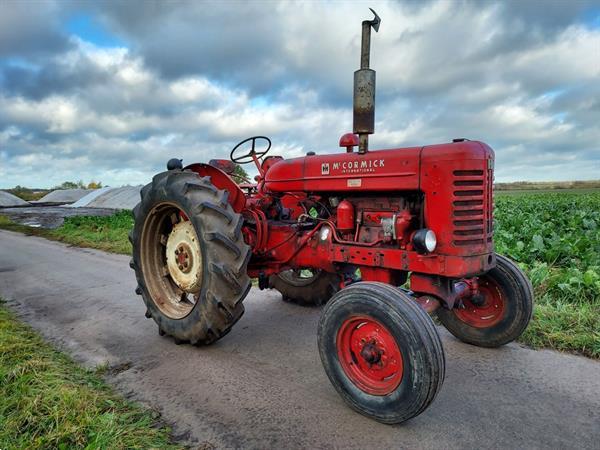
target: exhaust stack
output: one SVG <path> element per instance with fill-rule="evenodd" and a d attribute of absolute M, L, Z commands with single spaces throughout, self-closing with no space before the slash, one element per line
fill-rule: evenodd
<path fill-rule="evenodd" d="M 371 26 L 377 33 L 382 20 L 372 8 L 369 8 L 375 16 L 373 20 L 366 20 L 362 22 L 361 64 L 360 69 L 354 72 L 353 119 L 353 132 L 359 135 L 359 153 L 363 154 L 368 151 L 368 142 L 369 134 L 374 134 L 375 110 L 375 100 L 376 72 L 369 68 L 370 60 L 370 52 Z"/>

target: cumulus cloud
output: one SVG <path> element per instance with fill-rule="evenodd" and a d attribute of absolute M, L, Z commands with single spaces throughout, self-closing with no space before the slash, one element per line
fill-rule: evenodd
<path fill-rule="evenodd" d="M 337 151 L 337 138 L 352 127 L 352 73 L 359 64 L 360 22 L 370 16 L 365 3 L 130 2 L 45 3 L 33 12 L 16 2 L 6 4 L 0 23 L 0 188 L 20 184 L 48 186 L 70 179 L 101 179 L 105 184 L 144 183 L 174 155 L 188 162 L 227 157 L 230 148 L 248 135 L 265 134 L 273 137 L 274 151 L 286 157 L 299 156 L 309 150 L 325 153 Z M 380 2 L 374 6 L 383 20 L 380 32 L 373 35 L 371 64 L 378 74 L 376 134 L 371 139 L 373 149 L 447 142 L 457 136 L 487 141 L 497 152 L 497 180 L 598 178 L 600 154 L 600 10 L 590 2 L 438 2 Z M 113 48 L 61 26 L 74 14 L 86 14 L 123 44 Z"/>

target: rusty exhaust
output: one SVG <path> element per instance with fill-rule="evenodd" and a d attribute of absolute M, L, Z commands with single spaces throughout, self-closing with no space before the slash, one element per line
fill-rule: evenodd
<path fill-rule="evenodd" d="M 369 68 L 370 62 L 370 52 L 371 26 L 377 33 L 382 20 L 372 8 L 369 8 L 375 16 L 373 20 L 366 20 L 362 22 L 361 62 L 360 69 L 354 72 L 353 119 L 353 132 L 359 135 L 359 153 L 364 155 L 368 150 L 368 142 L 369 134 L 374 134 L 375 110 L 375 98 L 376 72 Z"/>

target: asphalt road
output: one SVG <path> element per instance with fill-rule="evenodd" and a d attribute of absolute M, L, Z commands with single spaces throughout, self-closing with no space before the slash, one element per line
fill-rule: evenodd
<path fill-rule="evenodd" d="M 170 338 L 159 338 L 156 325 L 145 317 L 141 299 L 134 294 L 135 282 L 126 257 L 74 247 L 0 230 L 0 294 L 32 326 L 84 364 L 93 366 L 107 361 L 115 372 L 108 377 L 121 393 L 159 410 L 178 438 L 195 445 L 211 444 L 219 448 L 511 448 L 600 448 L 600 363 L 589 359 L 547 351 L 535 351 L 513 344 L 492 351 L 460 343 L 440 328 L 447 356 L 447 376 L 441 393 L 426 412 L 409 422 L 398 426 L 381 425 L 349 410 L 338 396 L 322 370 L 316 347 L 316 326 L 320 309 L 299 307 L 282 302 L 276 292 L 252 290 L 245 302 L 247 312 L 226 338 L 209 347 L 176 346 Z"/>

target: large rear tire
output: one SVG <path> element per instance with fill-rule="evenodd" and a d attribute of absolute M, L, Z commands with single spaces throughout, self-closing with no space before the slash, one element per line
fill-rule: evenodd
<path fill-rule="evenodd" d="M 269 280 L 270 287 L 279 291 L 282 295 L 283 300 L 303 306 L 319 306 L 325 304 L 339 289 L 341 279 L 338 275 L 316 269 L 304 270 L 288 270 L 271 276 Z"/>
<path fill-rule="evenodd" d="M 320 356 L 325 370 L 334 387 L 350 407 L 362 414 L 383 423 L 391 424 L 403 422 L 416 416 L 427 408 L 440 390 L 445 376 L 445 359 L 442 344 L 432 320 L 408 295 L 387 284 L 372 282 L 359 282 L 339 291 L 325 307 L 319 322 L 318 333 L 318 344 Z"/>
<path fill-rule="evenodd" d="M 437 313 L 440 322 L 456 337 L 462 341 L 474 345 L 484 347 L 499 347 L 517 339 L 525 330 L 531 318 L 533 309 L 533 288 L 527 277 L 513 261 L 501 255 L 496 255 L 497 266 L 485 274 L 479 277 L 479 288 L 483 299 L 475 304 L 468 299 L 463 302 L 464 308 L 455 308 L 451 310 L 440 308 Z"/>
<path fill-rule="evenodd" d="M 135 292 L 142 296 L 147 309 L 146 316 L 152 318 L 158 325 L 160 334 L 173 335 L 176 343 L 209 344 L 226 335 L 244 312 L 243 301 L 252 285 L 246 271 L 251 249 L 245 243 L 240 230 L 244 219 L 233 210 L 228 201 L 228 191 L 215 188 L 209 177 L 200 178 L 194 171 L 172 170 L 157 175 L 141 190 L 141 201 L 134 209 L 135 226 L 129 236 L 134 249 L 130 267 L 134 269 L 138 285 Z"/>

